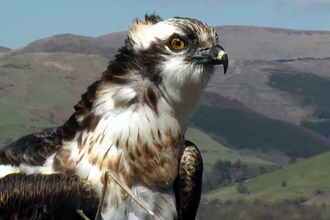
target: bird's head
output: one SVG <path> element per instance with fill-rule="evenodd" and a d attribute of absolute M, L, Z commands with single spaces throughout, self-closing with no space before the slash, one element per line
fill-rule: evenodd
<path fill-rule="evenodd" d="M 159 17 L 155 15 L 146 15 L 144 21 L 134 20 L 129 28 L 126 42 L 126 46 L 121 49 L 114 62 L 112 72 L 117 72 L 121 68 L 125 68 L 125 72 L 129 72 L 144 82 L 152 83 L 155 89 L 160 89 L 162 95 L 167 95 L 168 100 L 177 103 L 192 106 L 196 104 L 199 95 L 208 83 L 216 65 L 222 64 L 225 74 L 228 66 L 228 58 L 226 52 L 218 43 L 218 36 L 214 29 L 206 24 L 195 19 L 175 17 L 168 20 L 163 20 Z M 138 85 L 145 85 L 143 82 Z"/>
<path fill-rule="evenodd" d="M 207 83 L 208 75 L 213 72 L 214 65 L 223 64 L 225 74 L 228 66 L 228 58 L 226 52 L 218 43 L 218 36 L 214 29 L 206 24 L 195 19 L 175 17 L 164 21 L 159 17 L 155 15 L 146 15 L 144 22 L 135 19 L 130 26 L 127 41 L 128 46 L 132 49 L 134 54 L 141 56 L 140 59 L 145 61 L 149 60 L 146 64 L 153 66 L 155 71 L 151 73 L 160 72 L 164 74 L 171 72 L 182 73 L 186 71 L 189 72 L 187 77 L 195 78 L 203 84 Z"/>

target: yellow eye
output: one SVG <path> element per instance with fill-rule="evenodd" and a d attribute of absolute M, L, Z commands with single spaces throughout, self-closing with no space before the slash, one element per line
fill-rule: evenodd
<path fill-rule="evenodd" d="M 173 38 L 171 41 L 171 46 L 174 50 L 178 50 L 183 49 L 185 45 L 184 41 L 179 38 Z"/>

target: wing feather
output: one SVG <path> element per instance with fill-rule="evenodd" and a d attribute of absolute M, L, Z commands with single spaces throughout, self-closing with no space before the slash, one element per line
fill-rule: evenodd
<path fill-rule="evenodd" d="M 91 218 L 95 217 L 99 201 L 98 195 L 94 189 L 86 180 L 74 175 L 57 174 L 47 175 L 40 175 L 10 174 L 1 179 L 0 180 L 0 219 L 76 219 L 82 219 L 77 213 L 77 209 L 83 210 L 84 214 Z"/>
<path fill-rule="evenodd" d="M 79 128 L 79 125 L 76 120 L 75 115 L 72 115 L 66 123 L 59 127 L 53 129 L 49 129 L 43 132 L 31 134 L 23 137 L 10 144 L 4 148 L 0 152 L 0 164 L 9 164 L 18 166 L 22 162 L 33 165 L 41 165 L 45 162 L 46 158 L 57 150 L 57 148 L 61 146 L 62 140 L 66 140 L 72 138 L 76 132 Z"/>
<path fill-rule="evenodd" d="M 186 141 L 186 146 L 182 154 L 179 164 L 179 169 L 178 176 L 174 183 L 174 187 L 176 198 L 178 217 L 179 220 L 195 220 L 201 196 L 202 181 L 203 167 L 203 163 L 201 155 L 196 145 L 189 141 Z"/>

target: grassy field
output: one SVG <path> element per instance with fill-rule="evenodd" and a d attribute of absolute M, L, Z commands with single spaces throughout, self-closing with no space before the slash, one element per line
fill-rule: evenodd
<path fill-rule="evenodd" d="M 18 138 L 26 134 L 43 130 L 45 128 L 55 126 L 49 122 L 37 117 L 30 114 L 23 109 L 9 104 L 2 100 L 0 110 L 0 148 Z"/>
<path fill-rule="evenodd" d="M 69 112 L 71 106 L 73 106 L 79 99 L 80 94 L 84 91 L 88 85 L 99 77 L 107 65 L 107 60 L 101 57 L 75 54 L 60 53 L 54 54 L 29 54 L 17 56 L 6 57 L 0 58 L 0 148 L 9 141 L 17 139 L 23 135 L 43 130 L 42 129 L 55 126 L 54 124 L 31 113 L 34 109 L 43 111 L 51 109 L 55 107 L 67 107 Z"/>
<path fill-rule="evenodd" d="M 211 200 L 216 198 L 222 201 L 242 199 L 248 202 L 252 202 L 256 200 L 277 202 L 289 199 L 289 200 L 302 197 L 308 199 L 312 199 L 319 201 L 322 197 L 322 201 L 330 204 L 329 201 L 328 196 L 330 192 L 330 152 L 326 152 L 326 153 L 307 159 L 295 165 L 289 166 L 284 168 L 246 181 L 245 184 L 248 188 L 249 194 L 241 194 L 236 190 L 236 186 L 222 188 L 208 193 L 204 195 L 205 198 Z M 324 191 L 324 194 L 316 196 L 321 198 L 315 198 L 313 193 L 317 190 Z M 281 183 L 286 180 L 286 187 L 282 187 Z M 310 200 L 311 203 L 314 200 Z"/>
<path fill-rule="evenodd" d="M 197 145 L 200 150 L 205 164 L 212 164 L 219 159 L 226 160 L 233 162 L 237 161 L 238 159 L 242 161 L 243 163 L 256 164 L 274 164 L 274 163 L 263 160 L 260 159 L 255 157 L 242 155 L 237 151 L 227 148 L 215 141 L 207 135 L 201 131 L 193 128 L 189 128 L 186 134 L 186 139 L 191 141 Z"/>

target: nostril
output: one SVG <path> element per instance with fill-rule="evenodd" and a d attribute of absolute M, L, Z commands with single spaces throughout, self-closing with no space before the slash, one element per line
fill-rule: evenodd
<path fill-rule="evenodd" d="M 199 49 L 202 51 L 209 50 L 210 48 L 211 47 L 207 47 Z"/>

